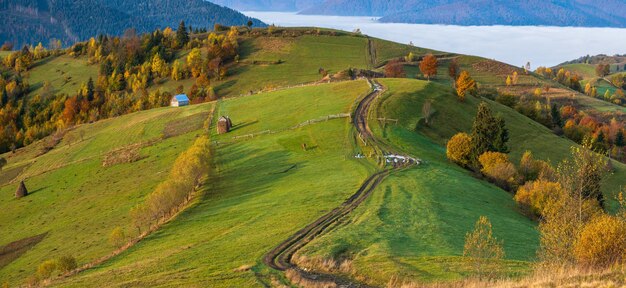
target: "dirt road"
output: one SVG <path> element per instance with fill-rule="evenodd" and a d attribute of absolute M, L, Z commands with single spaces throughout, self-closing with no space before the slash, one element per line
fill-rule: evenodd
<path fill-rule="evenodd" d="M 293 255 L 300 249 L 317 237 L 326 232 L 327 229 L 358 207 L 362 202 L 368 198 L 375 189 L 390 173 L 418 164 L 420 163 L 412 157 L 406 157 L 406 162 L 398 163 L 392 163 L 391 167 L 385 168 L 367 178 L 357 191 L 349 198 L 340 205 L 310 224 L 298 231 L 266 254 L 263 259 L 265 264 L 274 269 L 282 271 L 289 269 L 295 269 L 300 271 L 302 276 L 319 281 L 331 281 L 336 283 L 340 287 L 370 287 L 361 283 L 333 275 L 327 274 L 308 272 L 298 267 L 291 262 Z M 353 119 L 353 123 L 364 142 L 368 145 L 374 146 L 381 159 L 385 159 L 385 156 L 392 154 L 373 134 L 370 129 L 368 123 L 368 115 L 372 104 L 377 97 L 384 91 L 384 87 L 378 83 L 370 80 L 372 85 L 373 91 L 361 100 L 356 109 Z"/>

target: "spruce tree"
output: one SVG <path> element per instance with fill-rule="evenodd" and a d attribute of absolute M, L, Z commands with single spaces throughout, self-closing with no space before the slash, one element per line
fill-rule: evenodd
<path fill-rule="evenodd" d="M 93 101 L 94 97 L 94 90 L 95 88 L 94 83 L 92 78 L 90 77 L 87 83 L 87 99 L 89 102 Z"/>
<path fill-rule="evenodd" d="M 621 147 L 625 146 L 626 143 L 624 138 L 624 134 L 622 130 L 619 130 L 616 135 L 615 144 L 617 147 Z"/>
<path fill-rule="evenodd" d="M 508 139 L 508 133 L 501 132 L 500 124 L 496 118 L 492 115 L 492 111 L 485 102 L 481 102 L 478 108 L 477 114 L 473 124 L 471 137 L 472 139 L 472 153 L 471 157 L 474 163 L 477 164 L 479 156 L 488 151 L 498 151 L 495 145 L 498 138 L 506 136 Z"/>
<path fill-rule="evenodd" d="M 189 42 L 189 37 L 187 29 L 185 25 L 184 21 L 181 21 L 177 30 L 176 35 L 176 41 L 179 47 L 183 47 L 185 45 Z"/>
<path fill-rule="evenodd" d="M 562 120 L 560 112 L 556 105 L 557 104 L 553 104 L 551 108 L 551 114 L 552 122 L 554 127 L 561 127 L 562 125 Z"/>
<path fill-rule="evenodd" d="M 507 145 L 507 143 L 509 139 L 509 132 L 507 128 L 506 129 L 505 121 L 502 117 L 498 116 L 496 118 L 497 127 L 498 129 L 497 136 L 494 143 L 494 147 L 497 153 L 498 152 L 505 153 L 509 153 L 509 149 Z"/>

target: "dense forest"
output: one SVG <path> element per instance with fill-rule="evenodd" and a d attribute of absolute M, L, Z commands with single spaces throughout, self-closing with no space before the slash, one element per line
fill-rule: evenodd
<path fill-rule="evenodd" d="M 250 18 L 236 11 L 201 0 L 134 0 L 130 1 L 110 0 L 82 0 L 78 1 L 66 0 L 2 0 L 0 4 L 0 13 L 3 19 L 3 24 L 0 30 L 0 43 L 11 43 L 13 48 L 20 48 L 24 45 L 36 45 L 41 42 L 45 47 L 56 48 L 60 45 L 69 45 L 79 41 L 83 41 L 94 35 L 102 34 L 115 35 L 120 35 L 129 27 L 135 28 L 138 33 L 145 33 L 158 28 L 175 27 L 182 19 L 191 27 L 205 28 L 210 27 L 217 23 L 228 25 L 242 25 L 250 21 L 256 26 L 265 26 L 259 20 Z"/>
<path fill-rule="evenodd" d="M 241 11 L 282 11 L 293 12 L 305 9 L 317 4 L 321 4 L 324 0 L 210 0 L 210 2 Z"/>
<path fill-rule="evenodd" d="M 191 37 L 187 27 L 181 22 L 176 32 L 169 28 L 139 35 L 133 30 L 127 30 L 122 37 L 101 35 L 84 42 L 80 42 L 67 49 L 48 50 L 41 45 L 34 47 L 26 47 L 3 58 L 0 67 L 0 123 L 0 153 L 24 146 L 53 133 L 62 133 L 76 124 L 92 122 L 133 112 L 168 105 L 172 94 L 155 89 L 148 91 L 153 84 L 167 79 L 180 80 L 193 77 L 197 80 L 188 92 L 179 87 L 176 93 L 187 92 L 193 104 L 217 99 L 210 84 L 213 79 L 220 79 L 228 73 L 226 64 L 238 58 L 238 36 L 241 30 L 249 29 L 217 25 L 223 32 L 209 33 L 207 37 L 197 38 Z M 91 65 L 99 65 L 99 74 L 97 79 L 89 79 L 75 94 L 53 93 L 54 89 L 49 82 L 44 82 L 42 90 L 35 95 L 30 95 L 30 87 L 23 75 L 39 61 L 64 54 L 74 57 L 86 57 Z M 190 51 L 183 61 L 175 59 L 177 54 L 184 49 Z"/>

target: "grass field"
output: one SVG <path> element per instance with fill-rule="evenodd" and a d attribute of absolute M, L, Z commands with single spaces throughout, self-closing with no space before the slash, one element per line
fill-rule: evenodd
<path fill-rule="evenodd" d="M 96 82 L 98 74 L 98 65 L 88 65 L 86 57 L 76 58 L 66 55 L 55 57 L 50 57 L 36 62 L 32 68 L 28 72 L 28 79 L 31 89 L 31 96 L 40 92 L 44 85 L 44 81 L 48 81 L 52 85 L 54 93 L 63 93 L 72 95 L 78 92 L 82 84 L 86 84 L 90 77 Z"/>
<path fill-rule="evenodd" d="M 43 260 L 68 255 L 75 257 L 80 265 L 109 253 L 114 249 L 108 242 L 108 235 L 115 226 L 130 227 L 129 210 L 157 185 L 167 173 L 174 159 L 191 144 L 199 131 L 168 138 L 142 148 L 140 153 L 144 158 L 136 162 L 103 167 L 102 162 L 104 154 L 115 149 L 128 145 L 159 138 L 169 121 L 203 113 L 207 114 L 211 103 L 178 109 L 164 108 L 141 112 L 78 127 L 65 135 L 64 140 L 48 153 L 37 157 L 42 146 L 35 144 L 22 149 L 15 154 L 4 154 L 9 163 L 5 171 L 17 167 L 27 166 L 15 179 L 24 179 L 27 187 L 31 194 L 21 199 L 14 199 L 13 194 L 17 186 L 17 182 L 7 183 L 10 179 L 4 179 L 0 191 L 0 231 L 0 245 L 45 233 L 46 237 L 26 253 L 14 261 L 0 267 L 0 280 L 15 284 L 34 274 L 38 266 Z"/>
<path fill-rule="evenodd" d="M 381 83 L 389 88 L 379 102 L 378 118 L 383 117 L 400 120 L 398 125 L 387 124 L 384 129 L 379 126 L 374 131 L 402 150 L 426 161 L 424 165 L 391 176 L 378 188 L 376 193 L 339 228 L 309 245 L 300 253 L 308 256 L 339 259 L 352 259 L 358 275 L 366 276 L 372 283 L 383 285 L 391 276 L 424 281 L 458 280 L 471 275 L 471 267 L 461 258 L 465 233 L 471 230 L 475 221 L 482 215 L 489 217 L 493 224 L 495 236 L 504 241 L 507 262 L 502 273 L 510 275 L 520 275 L 529 271 L 538 245 L 538 234 L 533 223 L 519 212 L 511 194 L 476 179 L 467 172 L 446 161 L 444 144 L 449 137 L 460 131 L 469 132 L 479 100 L 470 97 L 466 103 L 459 103 L 450 88 L 438 84 L 406 79 L 382 79 Z M 566 139 L 560 138 L 544 127 L 502 105 L 490 102 L 492 109 L 505 117 L 511 136 L 510 144 L 512 161 L 518 161 L 524 151 L 531 150 L 536 157 L 556 162 L 568 156 L 570 146 L 575 144 Z M 626 176 L 623 164 L 619 164 L 617 172 L 609 177 L 603 188 L 606 195 L 615 195 Z M 431 128 L 417 126 L 422 105 L 426 99 L 433 100 L 435 112 Z M 452 114 L 455 120 L 450 122 Z"/>
<path fill-rule="evenodd" d="M 77 287 L 92 286 L 105 280 L 113 287 L 136 286 L 174 286 L 247 287 L 262 286 L 261 282 L 270 283 L 267 277 L 256 278 L 255 273 L 268 274 L 268 269 L 260 262 L 264 253 L 298 229 L 340 203 L 354 192 L 372 170 L 374 165 L 365 160 L 355 159 L 351 123 L 347 118 L 331 120 L 273 134 L 263 135 L 248 139 L 233 140 L 232 136 L 265 129 L 282 130 L 310 119 L 333 114 L 349 112 L 356 99 L 370 90 L 364 81 L 358 81 L 301 88 L 221 101 L 215 115 L 229 115 L 235 123 L 234 132 L 223 135 L 212 135 L 215 142 L 215 171 L 206 188 L 206 194 L 199 203 L 182 214 L 174 221 L 123 254 L 102 266 L 58 284 L 65 287 Z M 232 271 L 243 265 L 253 265 L 252 271 L 236 272 Z M 308 151 L 303 151 L 300 143 L 308 143 Z M 292 113 L 298 109 L 303 113 Z"/>
<path fill-rule="evenodd" d="M 227 95 L 234 96 L 262 90 L 317 81 L 323 79 L 318 70 L 322 68 L 333 74 L 351 67 L 367 68 L 366 38 L 349 36 L 304 36 L 296 38 L 263 37 L 248 39 L 241 43 L 241 62 L 229 72 L 234 77 L 229 77 L 216 85 L 216 90 L 219 95 Z M 276 63 L 280 60 L 280 64 Z"/>
<path fill-rule="evenodd" d="M 392 110 L 399 110 L 397 118 L 401 119 L 405 127 L 413 127 L 443 147 L 451 136 L 459 132 L 469 132 L 474 118 L 479 100 L 468 96 L 466 103 L 458 103 L 450 88 L 431 83 L 425 90 L 432 89 L 432 92 L 420 92 L 419 85 L 411 83 L 418 81 L 406 80 L 383 80 L 383 84 L 388 82 L 391 89 L 389 99 L 384 102 L 382 108 L 383 113 Z M 524 152 L 529 149 L 538 158 L 549 161 L 555 165 L 565 158 L 569 157 L 570 147 L 576 144 L 568 139 L 554 135 L 549 129 L 518 113 L 510 108 L 491 101 L 487 100 L 494 112 L 503 116 L 510 131 L 509 147 L 511 151 L 510 156 L 513 161 L 518 162 Z M 626 165 L 614 162 L 617 171 L 607 176 L 607 180 L 603 186 L 604 193 L 610 196 L 617 194 L 626 177 Z M 420 111 L 425 99 L 432 99 L 435 111 L 430 128 L 416 125 L 420 117 Z M 419 97 L 425 94 L 429 97 Z M 449 120 L 454 117 L 454 121 Z"/>
<path fill-rule="evenodd" d="M 574 73 L 581 75 L 584 79 L 588 79 L 595 78 L 596 76 L 595 67 L 597 66 L 589 64 L 578 63 L 576 64 L 570 64 L 559 66 L 558 65 L 557 69 L 553 71 L 558 72 L 558 69 L 562 68 L 571 72 Z"/>
<path fill-rule="evenodd" d="M 260 262 L 264 254 L 284 239 L 343 202 L 377 169 L 373 161 L 353 157 L 360 152 L 350 118 L 326 119 L 330 116 L 353 111 L 358 99 L 370 91 L 365 80 L 306 86 L 269 92 L 262 91 L 321 80 L 320 67 L 332 73 L 349 68 L 371 68 L 391 58 L 404 56 L 412 51 L 420 55 L 434 51 L 361 36 L 308 36 L 242 38 L 240 63 L 232 64 L 225 80 L 212 82 L 221 101 L 177 109 L 161 108 L 80 126 L 69 132 L 55 148 L 42 156 L 43 140 L 11 154 L 5 154 L 10 163 L 0 173 L 0 232 L 0 246 L 17 240 L 34 241 L 32 237 L 44 234 L 43 240 L 13 262 L 0 257 L 0 282 L 22 283 L 43 260 L 72 254 L 81 265 L 113 251 L 106 238 L 116 225 L 130 231 L 129 210 L 163 180 L 175 158 L 193 142 L 208 111 L 216 104 L 214 118 L 230 116 L 234 125 L 232 132 L 219 136 L 211 126 L 213 150 L 211 176 L 192 206 L 146 239 L 102 265 L 54 284 L 61 287 L 147 287 L 242 287 L 269 286 L 273 277 L 283 277 Z M 371 117 L 397 119 L 398 124 L 372 125 L 373 132 L 399 150 L 426 161 L 423 165 L 392 174 L 378 187 L 374 194 L 330 233 L 316 240 L 299 253 L 352 260 L 357 272 L 372 283 L 384 285 L 391 276 L 429 281 L 453 281 L 469 275 L 471 268 L 462 255 L 464 237 L 481 214 L 491 218 L 496 237 L 504 241 L 506 268 L 500 273 L 514 276 L 529 272 L 539 242 L 535 224 L 520 213 L 510 194 L 474 176 L 446 160 L 444 144 L 455 132 L 469 132 L 479 99 L 468 97 L 465 103 L 457 102 L 447 74 L 448 59 L 440 61 L 438 75 L 430 82 L 407 79 L 380 79 L 389 90 L 380 98 Z M 504 117 L 510 132 L 511 159 L 516 163 L 526 149 L 537 157 L 555 163 L 568 156 L 571 141 L 557 136 L 545 127 L 507 107 L 488 101 L 494 111 Z M 73 93 L 90 77 L 97 77 L 97 65 L 88 66 L 85 60 L 62 56 L 45 60 L 29 72 L 28 81 L 36 94 L 47 79 L 58 92 Z M 166 138 L 140 149 L 141 161 L 103 168 L 102 160 L 105 153 L 128 145 L 160 138 L 171 120 L 195 127 L 193 132 Z M 481 85 L 502 88 L 507 75 L 520 68 L 477 57 L 461 55 L 459 62 Z M 626 165 L 613 162 L 616 170 L 601 187 L 611 198 L 626 179 Z M 571 97 L 591 111 L 626 111 L 623 107 L 577 94 Z M 517 92 L 531 91 L 545 84 L 560 85 L 531 73 L 521 76 Z M 432 99 L 435 112 L 430 128 L 417 125 L 424 100 Z M 149 88 L 172 92 L 181 84 L 188 91 L 194 79 L 179 81 L 167 80 Z M 24 178 L 32 194 L 21 200 L 12 199 L 18 180 Z M 418 66 L 405 66 L 408 78 L 420 74 Z M 552 89 L 570 98 L 572 92 L 559 86 Z M 312 119 L 315 123 L 293 128 Z M 177 58 L 185 59 L 185 50 Z M 375 58 L 368 52 L 374 47 Z"/>
<path fill-rule="evenodd" d="M 381 100 L 377 117 L 384 117 L 400 120 L 398 125 L 389 124 L 383 129 L 379 126 L 373 131 L 393 145 L 425 161 L 423 165 L 394 174 L 384 181 L 366 203 L 355 211 L 346 222 L 330 234 L 320 238 L 305 248 L 302 254 L 338 259 L 348 258 L 352 260 L 358 274 L 363 275 L 375 284 L 383 285 L 393 276 L 425 281 L 457 280 L 470 274 L 471 268 L 462 257 L 465 233 L 473 228 L 474 222 L 482 215 L 489 216 L 494 226 L 495 236 L 503 240 L 508 262 L 504 273 L 512 275 L 526 272 L 535 258 L 535 253 L 538 243 L 538 234 L 533 223 L 520 213 L 510 194 L 473 176 L 445 159 L 445 148 L 423 134 L 414 132 L 424 99 L 436 99 L 438 120 L 446 117 L 440 106 L 467 106 L 459 109 L 473 109 L 474 102 L 461 105 L 444 100 L 455 97 L 447 87 L 423 81 L 398 79 L 385 79 L 380 82 L 389 88 Z M 435 121 L 435 127 L 449 126 Z"/>

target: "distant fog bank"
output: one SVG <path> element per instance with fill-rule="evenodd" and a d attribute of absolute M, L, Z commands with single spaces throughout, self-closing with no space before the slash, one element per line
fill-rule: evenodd
<path fill-rule="evenodd" d="M 322 16 L 312 15 L 298 15 L 294 13 L 274 12 L 242 12 L 247 15 L 261 20 L 268 24 L 289 27 L 313 26 L 351 31 L 358 28 L 365 34 L 375 37 L 406 44 L 412 42 L 417 46 L 444 51 L 480 56 L 505 62 L 519 67 L 530 60 L 533 69 L 538 66 L 553 66 L 586 55 L 605 54 L 609 55 L 626 53 L 626 29 L 616 28 L 547 27 L 541 26 L 462 26 L 386 23 L 380 23 L 371 17 Z"/>

